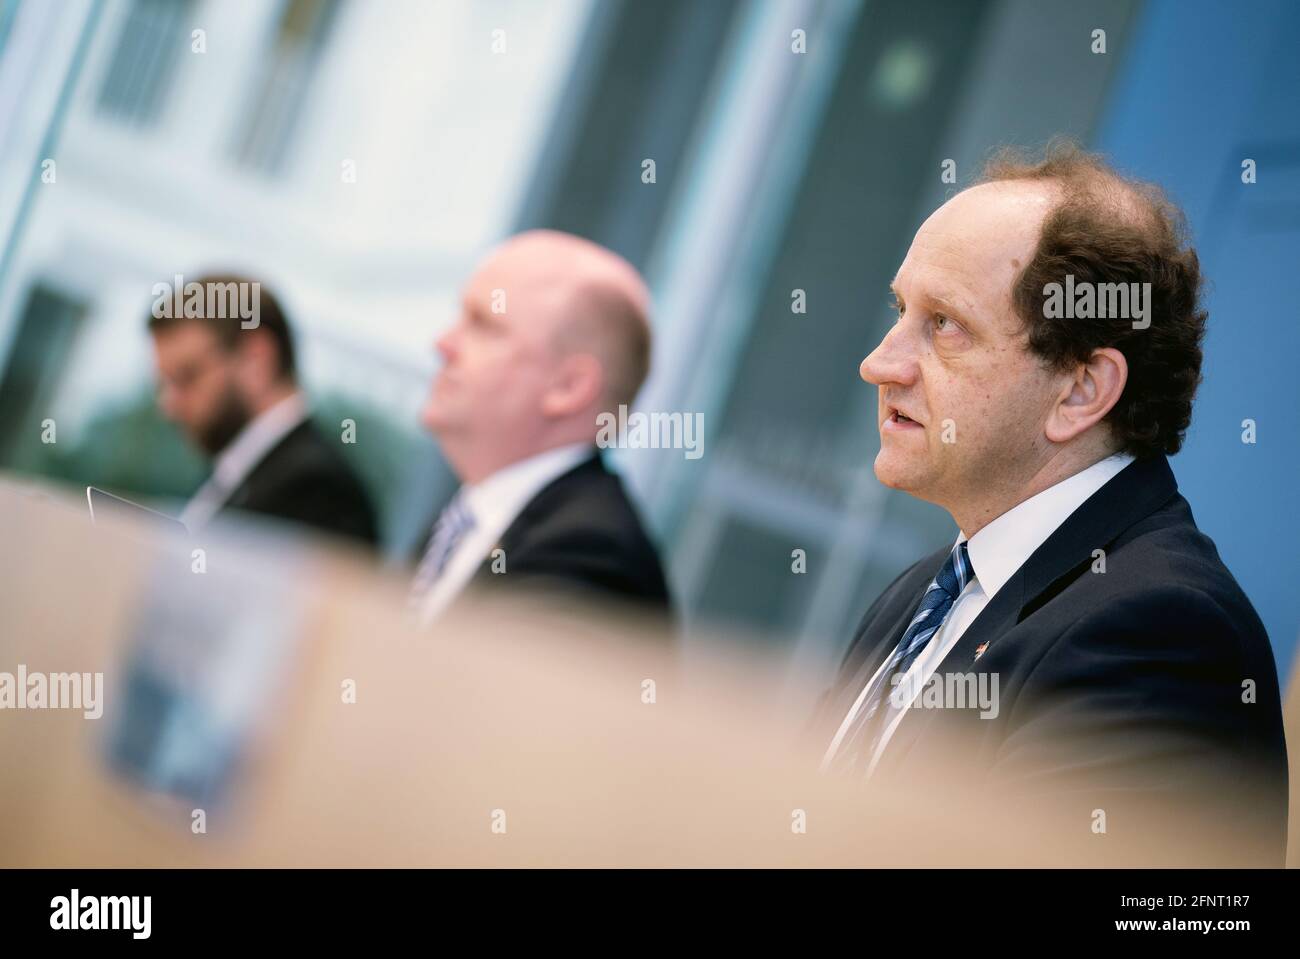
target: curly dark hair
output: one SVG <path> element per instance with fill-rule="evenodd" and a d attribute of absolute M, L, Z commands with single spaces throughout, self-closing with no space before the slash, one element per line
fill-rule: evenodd
<path fill-rule="evenodd" d="M 1156 185 L 1122 177 L 1099 156 L 1085 151 L 1071 141 L 1053 140 L 1039 160 L 1013 148 L 1003 148 L 988 161 L 979 182 L 1049 181 L 1060 189 L 1060 199 L 1044 221 L 1035 253 L 1013 284 L 1012 299 L 1027 328 L 1030 349 L 1057 370 L 1083 363 L 1096 348 L 1118 348 L 1128 363 L 1128 379 L 1122 395 L 1105 420 L 1122 448 L 1138 457 L 1177 453 L 1190 423 L 1193 398 L 1201 380 L 1202 348 L 1208 313 L 1199 304 L 1202 282 L 1198 256 L 1188 241 L 1185 216 Z M 1070 274 L 1076 284 L 1150 283 L 1148 327 L 1136 330 L 1128 316 L 1090 319 L 1048 317 L 1046 286 L 1063 283 Z"/>

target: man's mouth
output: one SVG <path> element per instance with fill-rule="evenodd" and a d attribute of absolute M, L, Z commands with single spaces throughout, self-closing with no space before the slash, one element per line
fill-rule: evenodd
<path fill-rule="evenodd" d="M 923 424 L 911 418 L 895 408 L 890 408 L 889 414 L 882 425 L 882 429 L 895 430 L 900 430 L 919 429 L 923 428 Z"/>

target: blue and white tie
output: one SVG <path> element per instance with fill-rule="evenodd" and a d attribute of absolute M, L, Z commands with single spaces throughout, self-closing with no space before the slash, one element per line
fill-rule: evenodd
<path fill-rule="evenodd" d="M 974 576 L 967 550 L 967 541 L 963 541 L 955 546 L 924 594 L 917 612 L 883 668 L 876 673 L 863 695 L 859 696 L 833 742 L 823 762 L 823 768 L 833 768 L 840 771 L 866 771 L 892 712 L 883 708 L 893 686 L 892 676 L 903 676 L 939 629 L 952 606 L 967 584 Z"/>
<path fill-rule="evenodd" d="M 438 580 L 453 552 L 466 533 L 474 527 L 475 521 L 462 493 L 458 492 L 440 514 L 434 526 L 431 538 L 415 574 L 408 601 L 409 609 L 418 612 Z"/>

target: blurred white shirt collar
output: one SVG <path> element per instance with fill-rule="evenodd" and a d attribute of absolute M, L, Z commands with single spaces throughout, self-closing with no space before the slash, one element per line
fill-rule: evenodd
<path fill-rule="evenodd" d="M 594 444 L 582 442 L 554 448 L 509 465 L 477 483 L 461 487 L 459 493 L 475 523 L 457 545 L 419 611 L 419 622 L 427 624 L 446 608 L 468 583 L 499 542 L 500 538 L 533 498 L 551 482 L 598 453 Z"/>
<path fill-rule="evenodd" d="M 224 488 L 233 491 L 274 447 L 307 418 L 308 413 L 305 400 L 301 391 L 295 391 L 260 414 L 247 424 L 215 459 L 213 474 Z"/>
<path fill-rule="evenodd" d="M 1025 564 L 1033 553 L 1088 499 L 1135 459 L 1127 453 L 1117 453 L 1092 465 L 1028 499 L 1004 513 L 967 540 L 965 533 L 960 533 L 955 543 L 965 540 L 974 574 L 935 634 L 913 662 L 907 674 L 907 688 L 913 692 L 903 706 L 891 705 L 882 721 L 885 727 L 870 761 L 869 772 L 873 771 L 904 715 L 964 633 L 1013 574 Z M 862 704 L 861 696 L 845 720 L 844 730 Z M 877 675 L 890 663 L 888 656 L 877 671 Z"/>
<path fill-rule="evenodd" d="M 488 527 L 497 528 L 497 536 L 502 533 L 533 497 L 548 483 L 595 454 L 595 446 L 585 443 L 579 443 L 554 448 L 509 465 L 477 483 L 463 487 L 464 498 L 475 519 L 476 529 Z"/>
<path fill-rule="evenodd" d="M 186 506 L 179 518 L 191 531 L 203 525 L 213 516 L 263 459 L 291 432 L 308 418 L 306 399 L 300 391 L 294 391 L 250 421 L 214 459 L 212 474 Z"/>
<path fill-rule="evenodd" d="M 1089 498 L 1135 459 L 1131 454 L 1121 452 L 1111 455 L 1024 501 L 994 520 L 969 539 L 967 549 L 975 575 L 986 596 L 990 600 L 1051 534 Z M 966 538 L 963 532 L 956 542 Z"/>

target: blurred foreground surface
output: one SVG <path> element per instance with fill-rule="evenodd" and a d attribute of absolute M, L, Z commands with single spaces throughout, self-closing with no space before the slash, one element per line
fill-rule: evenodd
<path fill-rule="evenodd" d="M 962 769 L 960 745 L 932 781 L 912 783 L 904 795 L 820 775 L 799 733 L 806 718 L 780 709 L 781 665 L 720 648 L 685 665 L 654 642 L 637 641 L 642 625 L 611 610 L 512 604 L 462 609 L 424 634 L 404 618 L 405 575 L 378 571 L 362 558 L 316 542 L 289 542 L 260 530 L 230 530 L 195 542 L 128 522 L 92 525 L 74 491 L 22 488 L 0 484 L 0 672 L 103 674 L 102 714 L 90 719 L 82 709 L 0 709 L 0 866 L 701 866 L 1042 865 L 1212 862 L 1218 851 L 1205 834 L 1122 841 L 1061 825 L 1048 810 L 997 805 L 971 787 L 978 776 Z M 1294 696 L 1286 711 L 1291 741 L 1298 735 Z"/>

